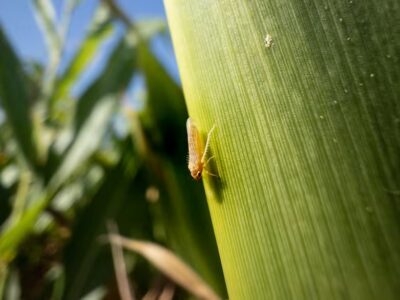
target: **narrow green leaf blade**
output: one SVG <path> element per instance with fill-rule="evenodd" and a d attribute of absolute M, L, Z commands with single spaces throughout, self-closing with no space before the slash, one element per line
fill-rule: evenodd
<path fill-rule="evenodd" d="M 23 240 L 31 231 L 33 226 L 40 215 L 47 206 L 52 198 L 63 184 L 83 165 L 84 165 L 98 147 L 109 124 L 112 113 L 114 111 L 116 100 L 112 97 L 107 97 L 97 102 L 92 114 L 85 123 L 74 142 L 67 152 L 65 157 L 60 166 L 52 178 L 47 187 L 47 194 L 33 203 L 31 207 L 24 212 L 18 222 L 13 224 L 3 232 L 0 238 L 0 260 L 10 260 L 13 256 L 16 249 Z"/>
<path fill-rule="evenodd" d="M 0 263 L 9 261 L 14 257 L 16 249 L 26 236 L 31 232 L 34 225 L 39 216 L 48 204 L 51 198 L 47 196 L 42 196 L 33 203 L 32 206 L 27 209 L 21 217 L 18 222 L 13 224 L 0 234 Z"/>
<path fill-rule="evenodd" d="M 144 120 L 147 127 L 157 127 L 154 129 L 160 131 L 158 134 L 162 139 L 157 146 L 162 148 L 162 151 L 173 157 L 174 160 L 181 161 L 182 157 L 186 156 L 186 143 L 182 143 L 181 137 L 185 134 L 185 124 L 187 116 L 187 112 L 184 101 L 182 89 L 178 85 L 171 77 L 151 51 L 149 45 L 142 43 L 139 48 L 140 67 L 145 78 L 148 95 L 148 104 L 144 113 L 148 117 Z M 176 134 L 171 134 L 173 132 Z"/>
<path fill-rule="evenodd" d="M 113 28 L 108 11 L 104 6 L 100 5 L 96 12 L 85 39 L 66 70 L 61 76 L 57 83 L 52 97 L 50 103 L 50 112 L 53 116 L 51 117 L 58 119 L 62 118 L 63 114 L 63 102 L 70 101 L 71 88 L 76 84 L 79 79 L 81 74 L 90 63 L 96 57 L 96 53 L 101 45 L 113 32 Z"/>
<path fill-rule="evenodd" d="M 41 28 L 44 39 L 47 46 L 48 58 L 45 74 L 41 88 L 41 100 L 42 100 L 47 102 L 53 90 L 57 72 L 61 58 L 63 48 L 64 36 L 61 35 L 60 28 L 56 21 L 56 15 L 52 0 L 33 0 L 35 16 L 40 28 Z"/>
<path fill-rule="evenodd" d="M 48 48 L 48 53 L 50 58 L 50 62 L 56 58 L 59 54 L 61 50 L 61 43 L 59 33 L 57 32 L 56 15 L 55 10 L 51 1 L 52 0 L 32 0 L 35 10 L 35 15 L 38 22 L 42 30 L 44 38 Z"/>
<path fill-rule="evenodd" d="M 56 189 L 80 168 L 94 152 L 97 149 L 101 142 L 105 132 L 110 122 L 111 117 L 116 105 L 116 98 L 111 96 L 107 96 L 98 100 L 92 112 L 85 121 L 82 127 L 70 148 L 68 150 L 62 162 L 50 181 L 49 186 L 50 189 Z"/>
<path fill-rule="evenodd" d="M 77 106 L 75 121 L 76 130 L 78 131 L 86 119 L 92 112 L 93 108 L 98 100 L 107 95 L 112 94 L 117 94 L 122 91 L 127 86 L 135 68 L 135 48 L 127 43 L 124 39 L 121 39 L 111 56 L 103 72 L 89 88 L 84 93 L 78 103 Z"/>
<path fill-rule="evenodd" d="M 145 211 L 146 203 L 143 197 L 143 193 L 134 192 L 132 180 L 139 168 L 139 163 L 134 156 L 126 151 L 131 151 L 131 144 L 125 141 L 122 146 L 122 155 L 121 159 L 117 165 L 111 168 L 106 168 L 104 179 L 98 190 L 93 197 L 88 205 L 77 215 L 77 221 L 73 229 L 73 233 L 72 238 L 65 251 L 64 261 L 66 268 L 66 282 L 64 299 L 78 299 L 98 285 L 105 284 L 106 281 L 113 277 L 113 269 L 112 262 L 108 247 L 99 242 L 100 235 L 106 234 L 105 225 L 107 221 L 114 220 L 119 224 L 120 230 L 138 233 L 149 219 L 148 212 Z M 121 210 L 130 215 L 129 221 L 122 225 L 119 221 L 118 214 Z M 127 163 L 127 157 L 131 163 Z"/>
<path fill-rule="evenodd" d="M 120 39 L 110 56 L 106 65 L 103 71 L 93 83 L 83 94 L 77 105 L 75 120 L 75 127 L 78 131 L 83 122 L 90 113 L 98 99 L 109 94 L 117 94 L 123 91 L 128 85 L 137 66 L 137 47 L 141 37 L 148 40 L 164 28 L 162 23 L 158 20 L 151 20 L 140 22 L 135 27 L 141 33 L 140 39 L 134 29 L 129 29 L 126 36 Z M 148 30 L 143 29 L 149 26 Z"/>
<path fill-rule="evenodd" d="M 7 121 L 12 128 L 20 149 L 26 159 L 31 165 L 35 165 L 37 161 L 37 148 L 35 144 L 33 124 L 31 113 L 30 99 L 28 97 L 22 67 L 7 38 L 1 27 L 0 28 L 0 100 L 6 115 Z"/>

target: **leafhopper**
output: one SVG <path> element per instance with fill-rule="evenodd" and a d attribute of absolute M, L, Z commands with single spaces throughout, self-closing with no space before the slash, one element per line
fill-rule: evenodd
<path fill-rule="evenodd" d="M 202 176 L 203 171 L 210 175 L 217 176 L 207 171 L 206 167 L 208 163 L 213 157 L 210 157 L 207 161 L 206 159 L 207 153 L 209 149 L 210 139 L 212 133 L 215 128 L 215 124 L 208 133 L 205 147 L 203 148 L 200 132 L 191 118 L 188 118 L 186 124 L 188 140 L 188 168 L 190 172 L 192 177 L 196 180 L 200 180 Z"/>

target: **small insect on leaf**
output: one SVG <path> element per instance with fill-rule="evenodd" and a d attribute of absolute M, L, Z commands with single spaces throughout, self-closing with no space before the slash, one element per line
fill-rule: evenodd
<path fill-rule="evenodd" d="M 210 157 L 206 162 L 206 156 L 209 148 L 210 138 L 212 133 L 215 128 L 215 124 L 209 132 L 207 136 L 206 144 L 204 148 L 203 147 L 201 139 L 201 135 L 198 129 L 192 119 L 188 118 L 186 123 L 188 139 L 188 168 L 190 172 L 192 177 L 196 180 L 201 179 L 204 169 L 208 174 L 217 176 L 206 171 L 206 167 L 207 163 L 214 157 Z"/>

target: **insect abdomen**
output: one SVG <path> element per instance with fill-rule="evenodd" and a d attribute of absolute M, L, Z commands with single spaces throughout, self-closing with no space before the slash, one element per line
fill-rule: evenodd
<path fill-rule="evenodd" d="M 188 118 L 186 123 L 188 139 L 188 168 L 193 176 L 198 173 L 201 175 L 202 169 L 202 165 L 201 158 L 202 160 L 203 151 L 201 141 L 200 134 L 196 126 L 192 120 Z"/>

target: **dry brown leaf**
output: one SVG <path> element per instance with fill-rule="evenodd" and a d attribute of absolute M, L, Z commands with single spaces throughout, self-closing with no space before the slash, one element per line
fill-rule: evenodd
<path fill-rule="evenodd" d="M 135 298 L 130 287 L 129 281 L 126 269 L 126 267 L 123 255 L 123 251 L 120 244 L 116 243 L 111 243 L 112 256 L 114 265 L 117 282 L 118 289 L 122 300 L 134 300 Z M 109 232 L 114 234 L 118 232 L 117 226 L 112 222 L 108 222 L 107 226 Z"/>
<path fill-rule="evenodd" d="M 116 234 L 112 234 L 108 236 L 111 243 L 118 244 L 127 249 L 137 252 L 151 262 L 153 266 L 176 283 L 200 299 L 216 300 L 221 298 L 213 291 L 211 287 L 204 282 L 197 273 L 196 273 L 185 263 L 182 260 L 169 250 L 154 243 L 125 238 Z"/>
<path fill-rule="evenodd" d="M 159 298 L 159 300 L 172 300 L 175 293 L 175 285 L 173 283 L 169 282 L 167 283 L 166 283 Z"/>

